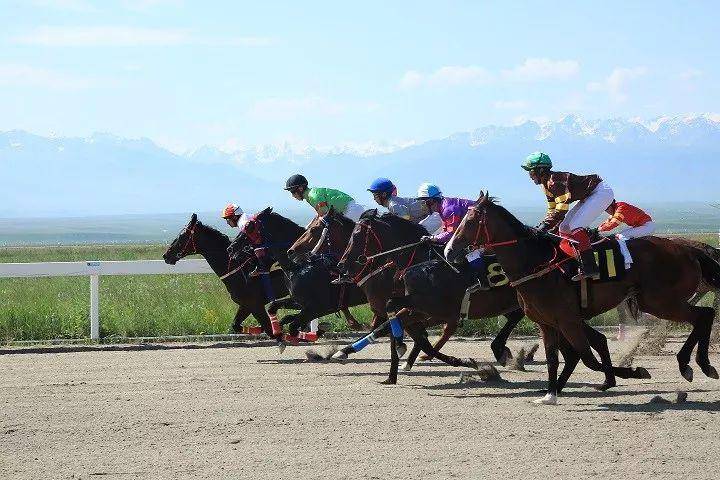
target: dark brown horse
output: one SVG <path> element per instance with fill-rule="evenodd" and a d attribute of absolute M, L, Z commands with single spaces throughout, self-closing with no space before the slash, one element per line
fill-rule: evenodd
<path fill-rule="evenodd" d="M 537 403 L 556 403 L 557 389 L 558 349 L 561 335 L 567 339 L 586 365 L 594 369 L 601 367 L 607 378 L 601 390 L 616 385 L 609 353 L 601 354 L 602 364 L 598 363 L 591 351 L 584 321 L 613 308 L 630 296 L 634 296 L 640 310 L 660 318 L 692 324 L 693 329 L 677 355 L 679 370 L 684 378 L 692 381 L 692 368 L 688 365 L 692 351 L 697 344 L 696 361 L 705 375 L 712 378 L 718 378 L 717 370 L 709 362 L 708 349 L 714 312 L 713 308 L 694 306 L 687 302 L 695 293 L 703 280 L 715 287 L 720 287 L 720 265 L 700 249 L 655 236 L 629 240 L 628 245 L 634 261 L 633 266 L 618 280 L 607 282 L 589 282 L 590 293 L 587 308 L 582 308 L 578 293 L 579 287 L 561 272 L 557 241 L 526 226 L 486 194 L 482 194 L 475 206 L 470 209 L 452 238 L 446 252 L 450 260 L 459 257 L 469 247 L 481 247 L 494 250 L 501 265 L 517 290 L 520 304 L 529 318 L 538 323 L 543 334 L 548 365 L 548 394 Z"/>
<path fill-rule="evenodd" d="M 387 302 L 392 298 L 407 296 L 408 305 L 416 305 L 415 311 L 420 315 L 403 319 L 404 327 L 416 323 L 423 329 L 444 324 L 441 336 L 432 347 L 439 351 L 457 329 L 460 318 L 460 305 L 466 290 L 475 280 L 474 274 L 456 274 L 446 264 L 444 269 L 433 262 L 433 270 L 443 277 L 443 281 L 430 290 L 416 287 L 430 276 L 419 278 L 416 273 L 420 271 L 415 265 L 428 259 L 428 245 L 417 244 L 421 237 L 428 234 L 424 228 L 412 222 L 391 214 L 377 215 L 377 210 L 366 212 L 360 220 L 338 266 L 364 289 L 374 313 L 378 318 L 387 319 Z M 510 333 L 524 315 L 518 306 L 512 289 L 506 288 L 486 298 L 479 291 L 473 295 L 471 318 L 483 318 L 505 314 L 508 320 L 491 345 L 497 360 L 503 363 L 508 352 L 505 345 Z M 419 351 L 417 345 L 406 367 L 411 368 Z M 383 252 L 407 246 L 411 246 L 388 255 L 375 256 Z M 427 355 L 422 359 L 433 358 Z"/>
<path fill-rule="evenodd" d="M 202 223 L 197 219 L 197 215 L 193 214 L 188 224 L 172 242 L 163 256 L 165 262 L 172 265 L 184 257 L 197 254 L 204 257 L 216 275 L 221 279 L 232 299 L 239 306 L 232 327 L 235 333 L 241 333 L 243 322 L 251 313 L 260 324 L 264 333 L 273 338 L 269 317 L 265 309 L 266 299 L 265 292 L 258 278 L 248 276 L 249 272 L 255 267 L 254 256 L 244 245 L 238 244 L 238 256 L 231 262 L 227 251 L 230 241 L 227 236 L 215 229 Z M 270 273 L 273 288 L 278 295 L 285 296 L 288 292 L 281 269 Z"/>
<path fill-rule="evenodd" d="M 290 325 L 290 336 L 294 337 L 302 330 L 306 330 L 311 320 L 336 312 L 343 311 L 349 315 L 348 307 L 362 304 L 366 301 L 360 289 L 331 284 L 335 261 L 325 256 L 319 256 L 313 260 L 296 264 L 290 261 L 286 251 L 300 236 L 305 231 L 289 219 L 278 214 L 267 208 L 250 219 L 228 249 L 232 257 L 242 251 L 244 245 L 248 243 L 254 247 L 265 249 L 269 258 L 279 263 L 286 276 L 290 297 L 274 300 L 266 307 L 270 316 L 274 317 L 280 308 L 297 310 L 299 312 L 285 315 L 280 323 Z"/>

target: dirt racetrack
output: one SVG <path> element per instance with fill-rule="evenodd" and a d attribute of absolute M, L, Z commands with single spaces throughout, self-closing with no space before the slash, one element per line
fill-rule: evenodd
<path fill-rule="evenodd" d="M 222 349 L 10 355 L 0 356 L 0 479 L 110 478 L 250 478 L 255 479 L 388 478 L 624 478 L 719 478 L 720 440 L 720 382 L 705 378 L 696 367 L 694 383 L 686 383 L 679 375 L 673 355 L 637 358 L 635 363 L 649 368 L 653 380 L 620 381 L 620 386 L 609 393 L 596 392 L 583 382 L 599 383 L 602 377 L 580 366 L 558 406 L 536 406 L 529 402 L 545 384 L 545 364 L 530 365 L 525 373 L 500 369 L 503 383 L 458 383 L 460 371 L 437 363 L 420 362 L 412 373 L 401 373 L 398 386 L 379 385 L 387 370 L 387 344 L 373 345 L 346 364 L 305 362 L 305 347 L 288 348 L 281 357 L 273 347 Z M 446 351 L 455 355 L 490 359 L 488 342 L 448 343 Z M 689 392 L 686 404 L 649 403 L 656 394 L 673 400 L 677 389 Z M 665 350 L 677 351 L 679 344 L 672 341 Z M 521 346 L 519 341 L 510 341 L 514 350 Z M 717 353 L 710 360 L 720 365 Z"/>

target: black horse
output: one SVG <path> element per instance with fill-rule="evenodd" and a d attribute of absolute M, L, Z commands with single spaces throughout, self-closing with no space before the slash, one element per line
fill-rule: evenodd
<path fill-rule="evenodd" d="M 279 263 L 285 274 L 290 297 L 272 301 L 267 309 L 269 315 L 274 317 L 280 308 L 298 310 L 300 312 L 286 315 L 281 321 L 281 325 L 289 325 L 289 334 L 294 337 L 302 330 L 307 330 L 311 320 L 333 313 L 342 312 L 349 316 L 348 307 L 364 304 L 366 300 L 362 290 L 352 286 L 330 284 L 335 277 L 335 260 L 324 255 L 320 255 L 298 264 L 291 262 L 287 254 L 287 250 L 305 230 L 291 220 L 273 211 L 268 207 L 248 221 L 241 232 L 227 249 L 233 259 L 238 254 L 242 255 L 244 245 L 249 244 L 256 248 L 262 248 L 271 258 Z"/>
<path fill-rule="evenodd" d="M 260 324 L 264 333 L 273 336 L 268 315 L 265 309 L 266 297 L 264 290 L 258 278 L 249 277 L 247 273 L 255 267 L 255 258 L 248 244 L 239 242 L 236 246 L 237 254 L 231 262 L 227 249 L 230 244 L 229 238 L 217 230 L 198 221 L 197 215 L 193 214 L 188 224 L 172 242 L 163 256 L 164 262 L 173 265 L 186 256 L 197 254 L 204 257 L 216 275 L 221 279 L 232 299 L 239 306 L 232 327 L 235 333 L 241 332 L 243 322 L 251 313 Z M 286 296 L 288 292 L 281 269 L 271 272 L 271 281 L 276 294 Z"/>

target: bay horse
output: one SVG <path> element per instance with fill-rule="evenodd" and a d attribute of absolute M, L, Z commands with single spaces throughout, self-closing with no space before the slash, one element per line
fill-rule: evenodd
<path fill-rule="evenodd" d="M 643 237 L 628 241 L 627 245 L 633 257 L 633 266 L 618 280 L 606 282 L 589 282 L 590 295 L 587 308 L 582 308 L 578 293 L 578 284 L 570 280 L 559 268 L 571 257 L 561 258 L 557 240 L 526 226 L 486 193 L 481 193 L 477 203 L 469 210 L 446 248 L 447 257 L 452 260 L 460 256 L 469 247 L 492 249 L 517 292 L 520 304 L 529 318 L 538 324 L 543 334 L 548 368 L 548 393 L 535 403 L 552 404 L 557 403 L 557 385 L 558 353 L 560 335 L 566 338 L 589 368 L 602 368 L 607 377 L 600 390 L 615 386 L 615 380 L 609 353 L 601 355 L 601 365 L 591 352 L 584 321 L 615 307 L 628 297 L 634 297 L 640 310 L 659 318 L 690 323 L 693 329 L 677 355 L 679 371 L 686 380 L 691 381 L 693 373 L 689 363 L 692 351 L 697 344 L 696 361 L 705 375 L 717 379 L 719 374 L 709 361 L 708 350 L 714 311 L 711 307 L 698 307 L 688 303 L 703 280 L 715 288 L 720 287 L 720 265 L 700 249 L 658 237 Z"/>
<path fill-rule="evenodd" d="M 273 211 L 269 207 L 248 220 L 243 229 L 228 247 L 228 252 L 232 257 L 242 253 L 243 245 L 249 243 L 255 248 L 261 247 L 266 249 L 271 258 L 279 263 L 285 274 L 290 297 L 271 301 L 267 308 L 269 316 L 274 318 L 280 308 L 298 310 L 300 312 L 286 315 L 281 321 L 281 325 L 290 324 L 290 336 L 296 336 L 301 329 L 306 329 L 311 320 L 333 313 L 342 311 L 346 318 L 354 318 L 347 308 L 365 303 L 365 298 L 361 291 L 356 288 L 330 284 L 333 277 L 334 262 L 326 256 L 319 256 L 311 261 L 296 264 L 290 261 L 286 250 L 303 234 L 304 229 L 291 220 Z"/>
<path fill-rule="evenodd" d="M 474 278 L 467 279 L 467 275 L 454 274 L 445 264 L 444 280 L 432 291 L 425 290 L 422 294 L 411 285 L 417 284 L 417 276 L 410 273 L 418 271 L 413 265 L 427 261 L 429 254 L 429 245 L 418 245 L 419 239 L 428 233 L 422 226 L 393 214 L 378 215 L 377 210 L 369 210 L 361 217 L 344 254 L 338 266 L 345 275 L 364 289 L 374 313 L 385 321 L 387 317 L 387 307 L 389 299 L 410 295 L 428 297 L 407 299 L 415 306 L 415 311 L 425 316 L 402 319 L 404 324 L 415 324 L 423 329 L 444 324 L 441 336 L 432 347 L 439 351 L 457 329 L 460 317 L 460 304 L 467 288 L 473 283 Z M 483 301 L 483 311 L 493 313 L 480 317 L 474 316 L 470 318 L 483 318 L 505 314 L 508 320 L 492 343 L 491 347 L 497 360 L 502 364 L 509 353 L 505 345 L 511 332 L 524 315 L 515 302 L 514 307 L 508 307 L 513 301 L 505 301 L 502 294 L 494 294 L 495 300 L 489 305 Z M 408 245 L 412 247 L 379 257 L 374 255 Z M 412 351 L 414 355 L 407 365 L 411 367 L 419 352 L 419 346 Z M 514 291 L 504 297 L 514 298 Z M 478 302 L 474 301 L 470 304 L 477 308 Z M 424 361 L 433 358 L 426 354 Z M 480 292 L 473 294 L 473 301 Z M 481 313 L 473 310 L 474 315 Z"/>
<path fill-rule="evenodd" d="M 258 278 L 252 278 L 247 275 L 255 265 L 253 252 L 247 250 L 247 244 L 238 244 L 238 254 L 232 263 L 227 249 L 231 242 L 225 234 L 199 221 L 197 215 L 193 213 L 188 223 L 171 243 L 163 256 L 165 262 L 172 265 L 184 257 L 197 254 L 203 256 L 215 274 L 221 279 L 231 298 L 239 306 L 234 318 L 232 329 L 236 333 L 242 332 L 242 323 L 251 313 L 260 324 L 263 332 L 273 338 L 269 317 L 265 309 L 266 297 L 265 292 Z M 287 295 L 288 291 L 282 271 L 276 270 L 270 273 L 273 289 L 281 296 Z"/>

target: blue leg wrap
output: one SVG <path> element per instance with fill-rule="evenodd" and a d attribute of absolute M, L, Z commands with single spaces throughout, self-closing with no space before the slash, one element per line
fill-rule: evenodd
<path fill-rule="evenodd" d="M 394 318 L 390 320 L 390 324 L 392 335 L 397 339 L 402 339 L 404 334 L 402 325 L 401 321 L 396 318 Z"/>
<path fill-rule="evenodd" d="M 351 347 L 355 352 L 359 352 L 360 351 L 368 345 L 375 342 L 375 338 L 372 332 L 370 334 L 364 337 L 351 345 Z"/>
<path fill-rule="evenodd" d="M 268 301 L 274 301 L 275 299 L 274 292 L 272 286 L 271 280 L 269 274 L 260 274 L 260 278 L 266 297 Z"/>

